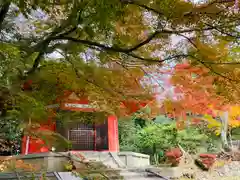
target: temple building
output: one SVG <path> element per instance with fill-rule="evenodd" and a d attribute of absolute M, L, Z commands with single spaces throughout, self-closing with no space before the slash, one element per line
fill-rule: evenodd
<path fill-rule="evenodd" d="M 110 115 L 105 120 L 101 120 L 100 123 L 84 123 L 77 121 L 73 121 L 66 124 L 62 125 L 61 121 L 53 117 L 49 118 L 49 123 L 45 124 L 40 127 L 41 130 L 50 130 L 56 132 L 60 134 L 64 137 L 71 142 L 72 146 L 70 150 L 83 151 L 108 151 L 115 152 L 119 151 L 118 128 L 118 120 L 116 116 Z M 59 112 L 59 111 L 66 112 L 77 111 L 89 113 L 96 113 L 97 111 L 94 107 L 90 106 L 88 100 L 84 99 L 80 99 L 74 92 L 66 93 L 66 97 L 58 103 L 47 106 L 49 108 Z M 24 135 L 22 142 L 22 154 L 38 153 L 43 152 L 48 152 L 52 150 L 45 146 L 43 140 L 32 138 Z M 132 111 L 135 111 L 142 107 L 146 106 L 147 103 L 141 103 L 140 107 L 138 107 L 132 103 L 124 103 L 130 105 L 131 104 Z"/>
<path fill-rule="evenodd" d="M 57 119 L 57 117 L 49 117 L 49 120 L 47 124 L 41 125 L 40 130 L 48 130 L 59 133 L 61 135 L 71 142 L 72 145 L 71 150 L 84 151 L 110 151 L 115 152 L 119 151 L 118 128 L 118 121 L 117 117 L 113 115 L 110 115 L 104 119 L 100 119 L 97 124 L 95 123 L 84 123 L 77 121 L 72 120 L 73 123 L 68 123 L 63 125 L 60 120 Z M 63 97 L 60 97 L 56 102 L 46 107 L 57 112 L 78 112 L 95 113 L 99 113 L 99 110 L 91 106 L 87 96 L 82 96 L 73 92 L 66 91 Z M 45 143 L 43 140 L 34 138 L 28 136 L 24 136 L 22 140 L 22 144 L 21 153 L 24 154 L 46 152 L 52 150 L 44 145 Z M 136 97 L 145 96 L 145 94 L 142 85 L 139 83 L 142 78 L 144 74 L 134 78 L 133 80 L 132 77 L 125 80 L 125 86 L 128 90 L 129 97 Z M 124 100 L 119 105 L 127 109 L 129 114 L 137 111 L 148 104 L 148 102 L 154 100 L 151 95 L 144 99 L 147 99 L 136 103 L 135 98 Z M 124 71 L 121 72 L 121 67 L 115 64 L 110 64 L 107 68 L 110 70 L 119 71 L 119 73 L 124 73 Z"/>

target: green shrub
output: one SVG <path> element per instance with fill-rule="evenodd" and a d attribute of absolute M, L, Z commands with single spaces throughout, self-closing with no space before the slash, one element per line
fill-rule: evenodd
<path fill-rule="evenodd" d="M 135 125 L 134 121 L 130 121 L 124 120 L 126 121 L 120 121 L 119 124 L 120 150 L 125 151 L 133 151 L 147 154 L 151 155 L 152 159 L 159 159 L 159 154 L 161 154 L 165 151 L 171 148 L 177 147 L 179 143 L 184 149 L 190 153 L 194 153 L 210 151 L 216 151 L 217 147 L 215 142 L 217 141 L 216 137 L 213 137 L 213 134 L 209 133 L 206 133 L 204 129 L 199 128 L 195 127 L 189 127 L 185 129 L 181 130 L 177 130 L 176 123 L 172 121 L 168 123 L 163 123 L 165 124 L 160 123 L 148 122 L 145 127 L 141 128 Z M 161 159 L 164 160 L 164 157 L 161 155 Z"/>
<path fill-rule="evenodd" d="M 181 131 L 177 130 L 176 125 L 175 123 L 167 124 L 159 124 L 151 123 L 142 129 L 137 132 L 137 136 L 139 144 L 136 146 L 139 146 L 139 149 L 143 149 L 150 148 L 154 146 L 156 146 L 157 150 L 164 150 L 164 151 L 173 147 L 177 147 L 178 143 L 179 144 L 186 150 L 192 153 L 196 153 L 198 148 L 202 145 L 203 142 L 207 140 L 207 135 L 201 133 L 199 129 L 193 127 L 187 128 Z"/>
<path fill-rule="evenodd" d="M 129 151 L 140 152 L 140 150 L 137 145 L 140 144 L 137 142 L 138 140 L 137 134 L 140 128 L 141 127 L 136 126 L 134 120 L 119 120 L 119 138 L 120 150 L 123 151 Z"/>

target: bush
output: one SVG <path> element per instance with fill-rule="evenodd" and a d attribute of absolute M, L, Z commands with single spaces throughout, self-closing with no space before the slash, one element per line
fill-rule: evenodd
<path fill-rule="evenodd" d="M 191 153 L 196 153 L 198 148 L 202 145 L 202 142 L 206 141 L 208 137 L 204 134 L 200 134 L 202 133 L 197 129 L 192 127 L 182 130 L 181 131 L 177 130 L 176 125 L 175 123 L 167 124 L 160 124 L 150 123 L 149 125 L 142 129 L 137 133 L 137 137 L 139 140 L 140 144 L 138 144 L 139 148 L 139 149 L 143 149 L 150 148 L 156 145 L 156 149 L 165 151 L 173 147 L 177 147 L 179 143 L 179 145 L 180 145 L 186 150 Z"/>
<path fill-rule="evenodd" d="M 131 120 L 119 120 L 119 138 L 120 150 L 123 151 L 129 151 L 140 152 L 140 150 L 138 146 L 139 143 L 137 142 L 138 140 L 137 134 L 139 130 L 140 127 L 138 127 L 135 125 L 135 121 Z"/>
<path fill-rule="evenodd" d="M 182 146 L 184 149 L 190 153 L 196 153 L 206 151 L 210 148 L 215 148 L 213 146 L 211 134 L 203 133 L 202 129 L 195 127 L 189 127 L 185 129 L 181 130 L 177 130 L 175 121 L 173 122 L 162 124 L 151 122 L 146 123 L 146 126 L 142 128 L 134 125 L 134 121 L 120 121 L 119 126 L 120 146 L 120 150 L 125 151 L 133 151 L 142 153 L 150 155 L 152 160 L 156 163 L 160 158 L 162 162 L 166 159 L 162 156 L 164 156 L 164 152 L 173 148 L 178 147 L 178 144 Z"/>

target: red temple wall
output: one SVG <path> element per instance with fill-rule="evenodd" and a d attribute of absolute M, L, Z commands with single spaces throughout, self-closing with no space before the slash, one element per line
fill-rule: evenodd
<path fill-rule="evenodd" d="M 62 110 L 78 111 L 89 112 L 96 112 L 97 110 L 92 107 L 89 106 L 89 101 L 86 99 L 77 100 L 71 99 L 67 99 L 62 98 L 64 99 L 64 103 L 58 100 L 56 101 L 60 104 L 53 104 L 51 108 L 56 108 L 56 107 Z M 108 118 L 108 151 L 117 152 L 119 151 L 119 147 L 118 128 L 118 120 L 116 116 L 112 115 L 111 114 Z M 48 152 L 50 151 L 45 145 L 44 141 L 40 139 L 34 139 L 30 137 L 28 148 L 28 151 L 26 151 L 27 142 L 27 138 L 25 135 L 22 140 L 22 154 Z M 132 113 L 147 105 L 147 103 L 142 103 L 138 104 L 134 102 L 123 102 L 124 107 L 129 109 L 129 113 Z M 46 130 L 56 131 L 55 122 L 52 122 L 52 119 L 49 118 L 49 123 L 46 125 L 42 125 L 39 130 L 43 131 Z M 71 94 L 69 93 L 66 95 L 68 96 Z"/>
<path fill-rule="evenodd" d="M 118 128 L 118 121 L 117 117 L 112 115 L 108 117 L 108 137 L 109 151 L 114 152 L 118 152 L 119 150 L 119 145 Z"/>
<path fill-rule="evenodd" d="M 38 138 L 35 138 L 24 136 L 22 140 L 22 146 L 21 150 L 22 154 L 41 153 L 39 152 L 49 152 L 49 150 L 47 146 L 46 146 L 44 141 Z M 49 124 L 41 125 L 41 127 L 37 130 L 42 131 L 56 131 L 56 127 L 55 123 L 51 123 L 51 121 L 49 118 Z M 28 149 L 27 146 L 27 138 L 29 138 Z"/>
<path fill-rule="evenodd" d="M 119 150 L 118 128 L 118 120 L 116 116 L 109 116 L 108 119 L 108 151 L 114 152 L 118 152 Z M 27 136 L 24 136 L 22 140 L 22 154 L 28 154 L 37 153 L 48 152 L 50 151 L 43 140 L 29 137 L 28 151 L 26 148 L 27 146 Z M 54 124 L 49 126 L 45 125 L 43 125 L 38 129 L 41 131 L 47 130 L 56 131 L 55 125 Z"/>

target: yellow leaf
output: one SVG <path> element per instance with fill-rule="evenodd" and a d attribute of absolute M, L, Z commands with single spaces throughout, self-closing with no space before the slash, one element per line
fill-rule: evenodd
<path fill-rule="evenodd" d="M 212 128 L 215 127 L 221 127 L 221 123 L 216 120 L 211 117 L 213 116 L 208 115 L 204 115 L 203 120 L 204 120 L 208 122 L 208 127 Z"/>
<path fill-rule="evenodd" d="M 218 129 L 215 131 L 215 133 L 217 136 L 220 135 L 221 131 L 222 130 Z"/>

